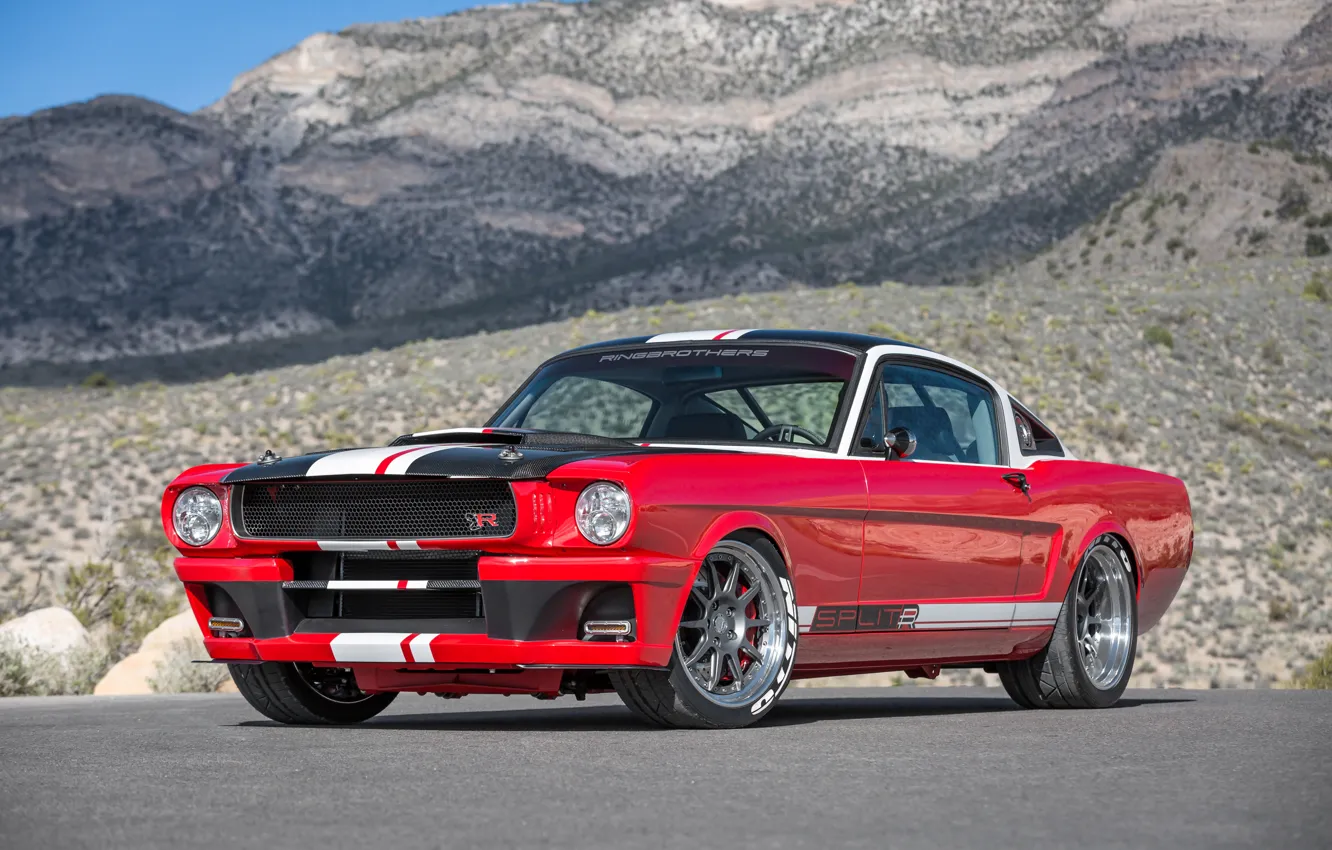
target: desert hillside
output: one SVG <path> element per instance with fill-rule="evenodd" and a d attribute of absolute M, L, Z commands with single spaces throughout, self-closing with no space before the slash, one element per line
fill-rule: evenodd
<path fill-rule="evenodd" d="M 515 330 L 436 341 L 192 384 L 0 390 L 3 504 L 0 508 L 0 561 L 15 577 L 0 601 L 8 610 L 32 603 L 36 569 L 44 571 L 45 599 L 59 598 L 67 570 L 91 560 L 133 570 L 162 542 L 156 510 L 163 487 L 177 471 L 196 462 L 250 460 L 269 447 L 283 456 L 327 447 L 385 443 L 397 434 L 429 427 L 477 425 L 530 370 L 549 355 L 590 340 L 697 327 L 812 327 L 864 331 L 913 340 L 976 364 L 1041 413 L 1079 456 L 1140 465 L 1183 477 L 1190 489 L 1197 525 L 1195 562 L 1180 597 L 1160 627 L 1144 638 L 1137 684 L 1258 687 L 1286 679 L 1332 638 L 1332 407 L 1332 262 L 1305 258 L 1241 257 L 1229 262 L 1123 275 L 1112 269 L 1051 280 L 1041 263 L 981 287 L 842 286 L 822 289 L 803 288 L 601 313 Z M 1122 218 L 1140 217 L 1141 199 L 1126 208 Z"/>
<path fill-rule="evenodd" d="M 225 98 L 192 116 L 135 98 L 113 97 L 0 120 L 0 383 L 61 382 L 96 368 L 126 377 L 196 378 L 470 332 L 547 322 L 581 313 L 807 285 L 967 282 L 1075 235 L 1149 173 L 1163 152 L 1212 136 L 1248 143 L 1284 139 L 1306 154 L 1332 155 L 1332 11 L 1319 0 L 846 0 L 606 0 L 582 4 L 532 3 L 318 34 L 238 77 Z"/>

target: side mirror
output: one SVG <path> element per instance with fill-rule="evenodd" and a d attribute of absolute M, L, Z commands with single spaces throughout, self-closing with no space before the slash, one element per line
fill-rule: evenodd
<path fill-rule="evenodd" d="M 887 459 L 907 459 L 917 450 L 917 440 L 913 432 L 906 428 L 900 427 L 888 431 L 886 443 Z"/>

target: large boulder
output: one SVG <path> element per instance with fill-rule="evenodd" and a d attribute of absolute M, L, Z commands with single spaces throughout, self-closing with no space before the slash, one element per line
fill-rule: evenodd
<path fill-rule="evenodd" d="M 62 607 L 49 607 L 30 612 L 0 626 L 0 647 L 10 646 L 21 651 L 66 658 L 70 653 L 87 648 L 90 642 L 89 632 L 72 612 Z"/>
<path fill-rule="evenodd" d="M 192 612 L 187 610 L 166 620 L 145 637 L 138 651 L 124 658 L 111 668 L 95 687 L 94 695 L 150 694 L 154 692 L 151 681 L 162 676 L 164 666 L 181 661 L 188 663 L 186 656 L 201 659 L 208 657 L 203 645 L 200 630 Z"/>

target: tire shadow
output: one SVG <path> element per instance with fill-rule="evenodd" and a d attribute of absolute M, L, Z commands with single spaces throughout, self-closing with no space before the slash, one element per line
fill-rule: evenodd
<path fill-rule="evenodd" d="M 536 707 L 512 710 L 464 711 L 384 715 L 361 724 L 342 727 L 311 727 L 352 729 L 372 732 L 380 730 L 559 732 L 598 732 L 615 731 L 638 732 L 668 731 L 647 726 L 621 705 L 597 704 L 564 708 Z M 793 726 L 851 720 L 882 719 L 1004 713 L 1028 713 L 1004 696 L 984 697 L 915 696 L 911 697 L 869 697 L 839 696 L 824 698 L 800 698 L 781 701 L 763 721 L 754 728 Z M 1110 711 L 1138 709 L 1195 701 L 1185 697 L 1122 698 Z M 285 724 L 258 720 L 241 722 L 238 726 L 282 728 Z"/>

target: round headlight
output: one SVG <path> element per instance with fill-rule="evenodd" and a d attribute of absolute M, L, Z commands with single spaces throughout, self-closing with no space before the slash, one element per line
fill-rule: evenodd
<path fill-rule="evenodd" d="M 177 498 L 173 508 L 173 522 L 176 533 L 185 542 L 193 546 L 202 546 L 213 540 L 220 531 L 222 522 L 222 508 L 219 498 L 210 490 L 203 487 L 190 487 L 183 491 Z"/>
<path fill-rule="evenodd" d="M 591 542 L 601 545 L 608 545 L 620 539 L 628 529 L 633 505 L 628 494 L 621 486 L 608 482 L 597 482 L 586 487 L 578 497 L 575 510 L 575 521 L 583 536 Z"/>

